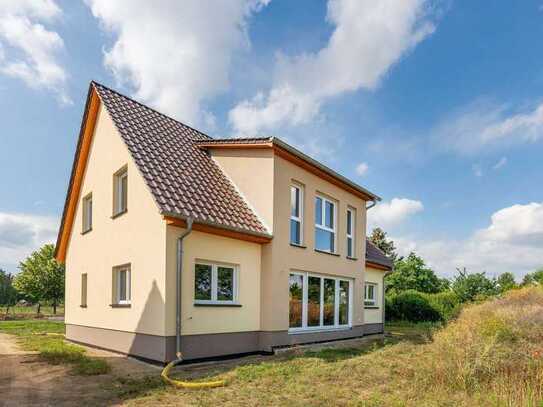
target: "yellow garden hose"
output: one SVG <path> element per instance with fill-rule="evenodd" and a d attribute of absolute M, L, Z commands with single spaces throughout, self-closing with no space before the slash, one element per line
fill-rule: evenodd
<path fill-rule="evenodd" d="M 174 360 L 167 365 L 163 370 L 161 374 L 163 381 L 178 388 L 197 389 L 212 388 L 225 386 L 226 382 L 224 380 L 220 380 L 205 382 L 187 382 L 173 379 L 169 378 L 169 372 L 173 367 L 181 362 L 181 360 Z"/>

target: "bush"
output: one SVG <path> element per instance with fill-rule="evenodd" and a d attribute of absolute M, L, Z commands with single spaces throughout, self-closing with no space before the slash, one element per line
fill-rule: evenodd
<path fill-rule="evenodd" d="M 442 321 L 448 321 L 458 316 L 462 305 L 458 296 L 452 291 L 445 291 L 440 293 L 432 294 L 423 294 L 428 300 L 433 308 L 439 312 Z"/>
<path fill-rule="evenodd" d="M 414 290 L 408 290 L 398 294 L 387 296 L 385 305 L 386 309 L 386 320 L 401 320 L 413 322 L 421 322 L 428 321 L 433 322 L 446 321 L 457 316 L 460 308 L 460 303 L 459 299 L 454 292 L 445 292 L 434 294 L 421 293 Z"/>

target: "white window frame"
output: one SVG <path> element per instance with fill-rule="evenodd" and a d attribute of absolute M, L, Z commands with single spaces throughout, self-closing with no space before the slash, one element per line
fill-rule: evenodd
<path fill-rule="evenodd" d="M 317 228 L 325 231 L 332 232 L 334 237 L 334 251 L 319 249 L 315 247 L 316 250 L 335 254 L 338 250 L 337 245 L 337 226 L 338 222 L 337 215 L 337 203 L 334 201 L 319 194 L 315 195 L 315 207 L 316 205 L 316 201 L 318 198 L 322 200 L 321 211 L 321 218 L 322 224 L 317 224 L 316 213 L 315 216 L 315 228 Z M 330 228 L 325 225 L 326 202 L 327 202 L 333 205 L 333 220 L 334 218 L 333 228 Z M 316 231 L 315 236 L 316 238 Z M 316 247 L 316 240 L 315 245 Z"/>
<path fill-rule="evenodd" d="M 366 281 L 364 287 L 364 306 L 367 307 L 377 307 L 379 306 L 378 301 L 378 292 L 379 284 L 374 282 L 372 282 Z M 373 292 L 374 298 L 370 299 L 368 295 L 369 291 L 368 287 L 370 286 L 374 287 L 373 288 Z"/>
<path fill-rule="evenodd" d="M 131 304 L 131 266 L 127 264 L 127 265 L 118 266 L 114 268 L 115 290 L 115 304 L 121 304 L 126 305 Z M 120 297 L 121 275 L 120 271 L 126 271 L 126 299 L 121 299 Z"/>
<path fill-rule="evenodd" d="M 193 284 L 194 296 L 196 295 L 194 284 L 196 276 L 196 265 L 204 265 L 211 266 L 212 270 L 211 283 L 211 300 L 198 300 L 194 298 L 194 304 L 198 304 L 219 305 L 224 304 L 239 305 L 238 297 L 239 291 L 239 266 L 233 264 L 213 262 L 201 260 L 197 260 L 194 264 L 193 271 Z M 233 268 L 233 300 L 217 300 L 218 292 L 218 268 L 220 267 Z"/>
<path fill-rule="evenodd" d="M 353 306 L 353 292 L 354 280 L 350 278 L 295 271 L 290 271 L 289 274 L 299 275 L 303 277 L 302 314 L 302 327 L 293 327 L 288 329 L 288 332 L 294 334 L 299 333 L 319 331 L 342 330 L 352 328 Z M 308 295 L 309 277 L 315 277 L 320 278 L 320 326 L 307 326 L 308 306 Z M 335 280 L 334 325 L 323 325 L 324 321 L 324 279 L 330 279 Z M 345 281 L 349 283 L 348 324 L 339 324 L 339 287 L 340 281 Z"/>
<path fill-rule="evenodd" d="M 117 171 L 114 175 L 114 216 L 122 214 L 128 211 L 128 179 L 128 172 L 126 166 Z M 124 198 L 123 189 L 123 180 L 126 179 L 126 200 L 123 208 L 123 196 Z"/>
<path fill-rule="evenodd" d="M 304 235 L 303 231 L 304 227 L 303 220 L 304 209 L 303 211 L 304 203 L 304 194 L 303 187 L 298 184 L 294 183 L 290 185 L 291 191 L 291 211 L 290 220 L 292 220 L 299 223 L 300 227 L 300 242 L 294 242 L 291 240 L 292 232 L 290 229 L 291 225 L 289 224 L 290 237 L 289 237 L 290 243 L 297 245 L 303 245 L 304 239 Z M 299 217 L 292 215 L 292 190 L 294 189 L 299 191 Z"/>
<path fill-rule="evenodd" d="M 351 216 L 351 229 L 349 232 L 348 223 L 348 218 L 346 224 L 346 244 L 347 248 L 346 252 L 346 256 L 350 258 L 356 258 L 356 238 L 355 240 L 356 232 L 356 209 L 349 207 L 347 210 L 347 217 Z M 349 256 L 349 238 L 351 241 L 351 253 Z"/>
<path fill-rule="evenodd" d="M 82 202 L 82 220 L 83 222 L 82 233 L 88 232 L 92 230 L 92 202 L 93 204 L 92 192 L 83 197 Z"/>

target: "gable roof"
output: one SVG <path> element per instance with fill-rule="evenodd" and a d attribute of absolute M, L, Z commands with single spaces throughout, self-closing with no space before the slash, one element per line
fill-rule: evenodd
<path fill-rule="evenodd" d="M 267 229 L 237 191 L 232 183 L 210 156 L 196 146 L 197 141 L 210 140 L 210 137 L 196 130 L 97 83 L 92 83 L 124 141 L 163 215 L 185 218 L 192 217 L 196 222 L 219 226 L 255 234 L 269 235 Z"/>
<path fill-rule="evenodd" d="M 57 253 L 68 222 L 70 231 L 75 209 L 70 207 L 72 191 L 78 200 L 82 167 L 85 167 L 98 107 L 102 103 L 127 147 L 137 167 L 144 179 L 162 215 L 171 218 L 186 219 L 191 216 L 196 223 L 271 239 L 270 233 L 238 192 L 234 185 L 208 154 L 196 145 L 198 141 L 209 140 L 210 137 L 198 131 L 96 82 L 91 82 L 81 129 L 57 242 Z M 62 249 L 65 253 L 66 243 Z"/>
<path fill-rule="evenodd" d="M 327 180 L 365 200 L 377 201 L 381 201 L 380 197 L 312 158 L 277 137 L 237 138 L 207 139 L 196 141 L 200 147 L 205 149 L 210 148 L 273 148 L 278 155 L 306 169 Z"/>
<path fill-rule="evenodd" d="M 368 239 L 366 241 L 366 262 L 368 266 L 375 265 L 380 266 L 388 270 L 392 270 L 393 266 L 393 260 L 387 256 L 373 243 Z"/>

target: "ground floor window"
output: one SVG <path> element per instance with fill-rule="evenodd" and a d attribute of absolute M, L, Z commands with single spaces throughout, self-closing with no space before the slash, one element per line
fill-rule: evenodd
<path fill-rule="evenodd" d="M 321 329 L 346 327 L 351 325 L 352 295 L 352 281 L 346 279 L 316 275 L 308 273 L 291 272 L 289 276 L 289 326 L 290 330 L 305 329 Z"/>
<path fill-rule="evenodd" d="M 365 286 L 364 305 L 366 306 L 373 307 L 377 306 L 377 291 L 378 285 L 375 283 L 367 282 L 366 281 Z"/>
<path fill-rule="evenodd" d="M 119 266 L 114 268 L 114 282 L 114 303 L 119 304 L 131 304 L 131 268 L 129 264 L 127 265 Z"/>
<path fill-rule="evenodd" d="M 195 266 L 195 281 L 194 285 L 195 293 L 195 303 L 199 304 L 216 303 L 235 303 L 237 300 L 237 267 L 231 265 L 217 264 L 198 261 Z"/>

